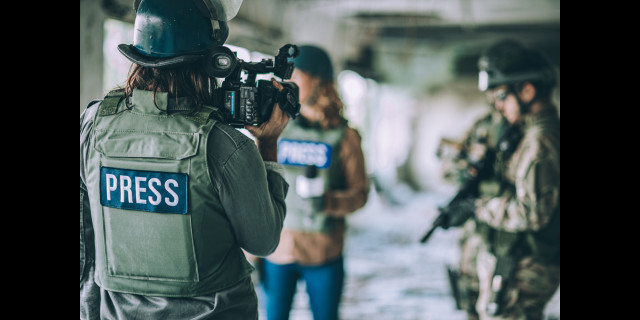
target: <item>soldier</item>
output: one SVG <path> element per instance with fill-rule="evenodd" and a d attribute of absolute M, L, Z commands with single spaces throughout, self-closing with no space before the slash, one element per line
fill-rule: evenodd
<path fill-rule="evenodd" d="M 559 221 L 560 177 L 560 123 L 557 109 L 550 100 L 556 83 L 555 69 L 541 53 L 528 49 L 513 41 L 503 41 L 491 47 L 480 61 L 479 88 L 494 97 L 496 109 L 504 115 L 510 126 L 500 141 L 496 165 L 500 179 L 492 194 L 484 193 L 474 201 L 475 209 L 476 230 L 482 239 L 477 258 L 477 268 L 480 285 L 480 291 L 476 307 L 481 319 L 516 319 L 541 320 L 546 305 L 559 286 L 560 266 L 560 228 Z"/>
<path fill-rule="evenodd" d="M 285 215 L 285 200 L 288 190 L 283 167 L 277 163 L 277 139 L 288 123 L 288 117 L 276 103 L 270 119 L 259 126 L 244 126 L 256 139 L 256 143 L 226 123 L 211 95 L 217 83 L 203 67 L 212 61 L 210 54 L 225 42 L 228 34 L 227 20 L 232 19 L 242 1 L 207 0 L 201 1 L 143 0 L 134 2 L 136 13 L 133 45 L 120 44 L 119 51 L 134 63 L 124 88 L 111 91 L 104 99 L 92 101 L 80 117 L 80 212 L 81 218 L 80 299 L 81 319 L 258 319 L 257 297 L 251 278 L 252 268 L 241 249 L 258 256 L 265 256 L 273 252 L 278 245 Z M 282 91 L 282 85 L 273 80 L 273 85 Z"/>

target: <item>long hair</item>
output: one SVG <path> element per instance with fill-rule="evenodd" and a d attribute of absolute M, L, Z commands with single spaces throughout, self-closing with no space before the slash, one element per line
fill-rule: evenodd
<path fill-rule="evenodd" d="M 133 63 L 130 68 L 129 74 L 124 89 L 126 100 L 132 95 L 134 89 L 153 91 L 154 104 L 158 107 L 155 100 L 155 96 L 156 92 L 167 92 L 170 99 L 171 98 L 186 97 L 191 98 L 194 104 L 194 111 L 197 111 L 203 105 L 213 105 L 212 91 L 217 86 L 217 82 L 208 77 L 202 70 L 197 62 L 184 66 L 167 69 L 162 69 L 146 67 Z"/>
<path fill-rule="evenodd" d="M 324 115 L 320 122 L 321 127 L 326 129 L 334 127 L 346 121 L 343 112 L 344 105 L 339 95 L 338 91 L 334 82 L 330 80 L 319 79 L 311 95 L 306 103 L 313 108 L 319 109 Z"/>

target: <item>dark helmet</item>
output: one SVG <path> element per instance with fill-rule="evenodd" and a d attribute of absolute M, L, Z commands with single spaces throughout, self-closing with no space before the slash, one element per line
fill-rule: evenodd
<path fill-rule="evenodd" d="M 556 82 L 556 74 L 553 66 L 540 52 L 526 48 L 519 43 L 513 40 L 504 40 L 490 47 L 480 58 L 478 64 L 480 71 L 478 85 L 479 90 L 484 91 L 494 88 L 500 85 L 521 83 L 526 81 L 531 82 L 538 82 L 553 88 Z"/>
<path fill-rule="evenodd" d="M 311 74 L 311 75 L 319 77 L 326 80 L 333 80 L 333 66 L 330 58 L 327 52 L 323 49 L 317 46 L 311 45 L 302 45 L 298 47 L 299 51 L 299 55 L 295 58 L 293 60 L 294 67 Z"/>
<path fill-rule="evenodd" d="M 243 0 L 136 0 L 133 5 L 136 12 L 133 39 L 133 44 L 121 44 L 117 47 L 123 55 L 133 62 L 143 66 L 160 68 L 173 66 L 196 61 L 204 57 L 212 48 L 223 45 L 230 33 L 226 21 L 234 17 Z"/>

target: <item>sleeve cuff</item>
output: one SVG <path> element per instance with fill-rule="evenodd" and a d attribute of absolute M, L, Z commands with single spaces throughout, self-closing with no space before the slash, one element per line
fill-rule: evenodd
<path fill-rule="evenodd" d="M 280 164 L 276 162 L 272 161 L 264 161 L 264 164 L 267 170 L 272 171 L 273 171 L 278 174 L 284 179 L 285 178 L 285 174 L 284 167 Z"/>

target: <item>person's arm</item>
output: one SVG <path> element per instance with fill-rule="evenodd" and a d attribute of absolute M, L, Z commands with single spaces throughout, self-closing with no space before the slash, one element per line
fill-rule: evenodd
<path fill-rule="evenodd" d="M 547 224 L 555 207 L 559 200 L 560 181 L 559 160 L 554 157 L 555 152 L 549 152 L 549 144 L 538 141 L 527 143 L 527 147 L 514 154 L 516 167 L 514 167 L 515 177 L 515 188 L 504 193 L 500 197 L 492 198 L 481 198 L 476 201 L 476 215 L 477 219 L 497 228 L 515 232 L 529 230 L 538 230 Z"/>
<path fill-rule="evenodd" d="M 220 200 L 230 221 L 239 246 L 249 253 L 256 256 L 265 256 L 273 252 L 279 243 L 281 232 L 286 211 L 285 198 L 289 187 L 283 176 L 283 168 L 275 162 L 263 162 L 257 148 L 251 140 L 247 139 L 228 160 L 216 178 Z"/>
<path fill-rule="evenodd" d="M 274 103 L 273 110 L 270 119 L 259 126 L 245 125 L 245 127 L 255 138 L 256 145 L 261 157 L 265 161 L 277 162 L 277 145 L 279 136 L 287 126 L 289 119 L 288 115 L 280 108 L 278 103 Z M 274 79 L 272 77 L 271 82 L 277 90 L 282 91 L 284 87 Z"/>
<path fill-rule="evenodd" d="M 340 149 L 340 157 L 347 188 L 344 190 L 329 191 L 325 193 L 325 207 L 324 211 L 331 216 L 342 217 L 363 207 L 366 203 L 368 197 L 369 185 L 366 173 L 365 162 L 363 152 L 361 146 L 361 137 L 357 131 L 351 128 L 347 128 Z"/>
<path fill-rule="evenodd" d="M 97 111 L 98 106 L 92 102 L 83 112 L 80 117 L 80 279 L 82 288 L 83 281 L 87 281 L 87 273 L 95 258 L 95 252 L 93 234 L 93 230 L 88 193 L 85 182 L 85 172 L 87 156 L 90 145 L 90 133 L 93 126 L 93 119 Z"/>
<path fill-rule="evenodd" d="M 277 162 L 277 139 L 288 123 L 289 117 L 275 103 L 271 117 L 268 121 L 257 127 L 253 126 L 244 127 L 257 139 L 255 145 L 248 139 L 243 139 L 244 143 L 238 147 L 236 151 L 225 163 L 219 182 L 219 191 L 221 200 L 233 227 L 239 245 L 247 252 L 256 256 L 266 256 L 272 253 L 278 245 L 286 211 L 285 197 L 289 186 L 284 177 L 284 168 Z M 282 90 L 282 85 L 272 80 L 275 87 Z"/>
<path fill-rule="evenodd" d="M 94 117 L 97 107 L 90 105 L 82 114 L 80 118 L 80 319 L 98 319 L 100 311 L 100 290 L 94 280 L 95 262 L 95 248 L 94 233 L 89 202 L 88 192 L 85 183 L 84 171 L 87 152 L 90 145 L 90 134 Z"/>

